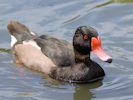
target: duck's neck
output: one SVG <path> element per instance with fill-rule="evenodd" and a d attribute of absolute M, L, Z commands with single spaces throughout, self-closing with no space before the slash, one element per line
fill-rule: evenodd
<path fill-rule="evenodd" d="M 82 62 L 86 59 L 84 58 L 90 58 L 90 53 L 88 54 L 83 54 L 74 49 L 75 57 L 75 62 L 78 63 Z"/>

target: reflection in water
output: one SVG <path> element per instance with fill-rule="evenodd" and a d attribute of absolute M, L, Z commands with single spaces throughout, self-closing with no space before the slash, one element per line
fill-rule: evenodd
<path fill-rule="evenodd" d="M 90 90 L 93 89 L 97 88 L 101 86 L 102 86 L 102 81 L 99 81 L 94 83 L 89 84 L 85 84 L 77 85 L 80 87 L 75 88 L 74 99 L 72 100 L 91 100 L 92 97 L 93 99 L 93 92 L 92 94 Z"/>
<path fill-rule="evenodd" d="M 80 18 L 85 16 L 93 10 L 97 8 L 100 8 L 114 3 L 133 3 L 133 0 L 112 0 L 105 2 L 95 5 L 91 7 L 86 7 L 89 9 L 86 10 L 85 8 L 83 13 L 83 10 L 82 13 L 79 13 L 73 17 L 63 23 L 64 24 L 68 24 L 73 22 L 79 19 Z"/>
<path fill-rule="evenodd" d="M 0 52 L 4 52 L 9 53 L 12 51 L 10 49 L 2 48 L 0 48 Z"/>
<path fill-rule="evenodd" d="M 90 91 L 97 88 L 103 85 L 102 81 L 98 81 L 93 83 L 80 84 L 72 83 L 63 82 L 52 79 L 50 77 L 46 76 L 44 76 L 44 81 L 40 83 L 43 84 L 44 87 L 48 87 L 46 88 L 51 91 L 56 91 L 58 93 L 64 93 L 62 92 L 68 93 L 72 92 L 73 94 L 73 100 L 92 100 L 90 99 L 94 98 L 94 96 L 92 92 Z M 67 100 L 67 98 L 68 97 L 65 97 L 66 99 L 63 100 Z"/>
<path fill-rule="evenodd" d="M 94 8 L 96 8 L 103 7 L 110 4 L 115 3 L 133 3 L 133 0 L 112 0 L 98 5 Z"/>
<path fill-rule="evenodd" d="M 112 0 L 113 3 L 132 3 L 133 1 L 133 0 Z"/>

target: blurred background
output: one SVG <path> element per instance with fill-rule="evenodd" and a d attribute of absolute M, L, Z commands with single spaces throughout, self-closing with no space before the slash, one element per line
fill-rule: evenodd
<path fill-rule="evenodd" d="M 132 100 L 133 98 L 133 36 L 133 0 L 20 0 L 0 0 L 0 100 Z M 79 26 L 84 25 L 91 26 L 95 28 L 101 36 L 102 40 L 103 47 L 109 55 L 113 58 L 113 64 L 108 64 L 101 61 L 96 57 L 92 53 L 92 59 L 99 63 L 103 68 L 105 70 L 106 74 L 105 78 L 101 81 L 89 84 L 71 84 L 57 81 L 52 79 L 47 76 L 24 68 L 13 63 L 12 56 L 10 52 L 10 36 L 8 32 L 6 27 L 10 20 L 14 20 L 19 21 L 27 26 L 34 32 L 35 32 L 39 35 L 45 34 L 53 36 L 57 38 L 66 40 L 72 43 L 72 38 L 76 28 Z"/>

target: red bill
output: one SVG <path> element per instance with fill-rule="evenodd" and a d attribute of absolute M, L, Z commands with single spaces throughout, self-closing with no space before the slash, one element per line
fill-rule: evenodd
<path fill-rule="evenodd" d="M 112 58 L 104 52 L 104 51 L 101 44 L 101 40 L 99 36 L 96 38 L 97 37 L 92 37 L 91 42 L 92 53 L 93 52 L 95 54 L 103 61 L 110 63 L 112 62 Z"/>

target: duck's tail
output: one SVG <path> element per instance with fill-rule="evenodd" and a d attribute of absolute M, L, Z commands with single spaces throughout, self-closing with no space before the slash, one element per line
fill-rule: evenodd
<path fill-rule="evenodd" d="M 35 33 L 31 32 L 26 26 L 16 21 L 10 21 L 10 22 L 7 27 L 11 35 L 11 46 L 12 46 L 17 42 L 21 42 L 25 40 L 28 40 L 34 37 L 35 37 Z"/>

